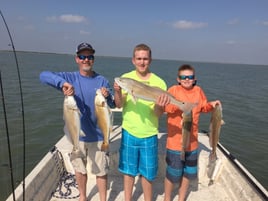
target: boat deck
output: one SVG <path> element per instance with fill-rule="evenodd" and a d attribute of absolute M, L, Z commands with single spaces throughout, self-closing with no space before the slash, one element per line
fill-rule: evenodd
<path fill-rule="evenodd" d="M 208 201 L 257 201 L 267 200 L 267 190 L 263 189 L 264 195 L 261 196 L 259 192 L 231 162 L 218 147 L 217 154 L 218 158 L 215 163 L 209 165 L 208 160 L 210 149 L 208 136 L 205 134 L 199 134 L 199 148 L 198 171 L 198 179 L 191 181 L 187 199 L 187 201 L 205 200 Z M 78 201 L 79 199 L 79 193 L 75 181 L 74 172 L 69 159 L 69 154 L 73 147 L 64 135 L 51 151 L 46 154 L 46 155 L 25 179 L 25 188 L 26 190 L 25 197 L 27 201 Z M 115 126 L 110 138 L 110 170 L 108 176 L 108 184 L 107 201 L 124 201 L 123 182 L 123 175 L 117 171 L 119 154 L 118 153 L 121 139 L 121 126 Z M 162 201 L 164 197 L 164 182 L 166 165 L 165 160 L 166 133 L 159 133 L 158 137 L 159 141 L 158 145 L 159 167 L 157 179 L 153 183 L 153 201 Z M 94 175 L 88 175 L 87 192 L 88 200 L 95 201 L 99 201 L 99 197 Z M 133 201 L 143 201 L 143 194 L 140 182 L 138 177 L 136 177 L 133 193 Z M 17 201 L 23 201 L 21 184 L 16 190 Z M 178 186 L 176 184 L 173 194 L 173 201 L 178 200 L 177 192 Z M 13 201 L 12 195 L 10 195 L 7 201 Z M 212 179 L 214 184 L 208 185 Z M 253 183 L 259 185 L 257 181 Z M 250 177 L 254 178 L 249 174 Z"/>
<path fill-rule="evenodd" d="M 204 134 L 199 134 L 199 162 L 198 179 L 191 182 L 187 200 L 192 201 L 196 200 L 231 201 L 240 200 L 238 195 L 232 195 L 232 192 L 228 192 L 226 186 L 229 181 L 221 181 L 224 180 L 229 180 L 228 172 L 222 173 L 222 167 L 224 166 L 226 158 L 224 156 L 220 151 L 217 152 L 218 158 L 214 165 L 208 166 L 208 157 L 210 152 L 208 136 Z M 121 127 L 115 127 L 113 134 L 111 135 L 110 152 L 110 172 L 108 176 L 108 188 L 107 201 L 120 201 L 124 200 L 123 189 L 123 176 L 117 171 L 118 161 L 118 152 L 120 144 L 121 134 Z M 153 185 L 153 200 L 158 201 L 163 200 L 164 196 L 164 189 L 165 167 L 166 167 L 165 158 L 166 134 L 161 132 L 158 136 L 159 138 L 159 167 L 158 176 Z M 87 188 L 88 196 L 88 200 L 95 201 L 99 200 L 97 187 L 95 181 L 95 176 L 89 175 Z M 133 192 L 133 200 L 142 201 L 143 199 L 143 194 L 141 185 L 138 177 L 136 177 Z M 65 161 L 68 161 L 68 154 L 70 151 L 72 145 L 67 146 L 66 138 L 64 138 L 56 145 L 65 157 Z M 173 200 L 178 200 L 177 192 L 178 186 L 177 184 L 173 193 Z M 244 187 L 239 185 L 240 180 L 236 180 L 238 188 L 240 186 L 239 192 L 243 195 Z M 53 197 L 52 196 L 51 201 L 67 200 Z M 211 177 L 215 180 L 213 184 L 209 186 L 209 184 Z M 67 169 L 71 172 L 73 171 L 69 163 L 67 162 L 68 166 Z M 226 174 L 226 177 L 219 177 L 220 174 Z M 67 199 L 72 201 L 78 200 L 78 197 L 73 199 Z M 248 200 L 254 200 L 254 198 L 248 198 Z M 255 200 L 259 200 L 257 197 Z M 78 192 L 73 194 L 78 194 Z"/>

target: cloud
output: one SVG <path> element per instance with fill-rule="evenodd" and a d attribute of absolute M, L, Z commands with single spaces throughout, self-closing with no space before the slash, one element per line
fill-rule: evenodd
<path fill-rule="evenodd" d="M 263 24 L 261 25 L 268 26 L 268 21 L 264 21 L 260 23 Z"/>
<path fill-rule="evenodd" d="M 193 29 L 202 28 L 208 26 L 208 24 L 203 22 L 195 22 L 183 20 L 179 20 L 179 21 L 173 23 L 172 26 L 176 29 L 182 29 L 186 30 L 189 29 Z"/>
<path fill-rule="evenodd" d="M 266 20 L 267 21 L 257 20 L 256 19 L 255 24 L 264 26 L 268 26 L 268 21 Z"/>
<path fill-rule="evenodd" d="M 60 17 L 60 21 L 68 23 L 78 23 L 85 22 L 86 20 L 86 18 L 82 16 L 74 15 L 68 14 L 70 15 L 61 15 Z"/>
<path fill-rule="evenodd" d="M 80 30 L 79 34 L 80 32 L 80 35 L 90 35 L 90 32 L 82 30 Z"/>
<path fill-rule="evenodd" d="M 80 23 L 87 22 L 87 19 L 83 16 L 68 14 L 63 14 L 65 15 L 55 16 L 50 16 L 45 19 L 49 22 L 55 22 L 72 23 Z"/>
<path fill-rule="evenodd" d="M 227 24 L 231 25 L 235 25 L 239 23 L 239 19 L 235 18 L 236 19 L 233 19 L 227 22 Z"/>

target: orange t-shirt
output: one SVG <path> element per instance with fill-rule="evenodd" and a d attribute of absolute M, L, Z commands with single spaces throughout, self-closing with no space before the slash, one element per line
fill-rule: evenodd
<path fill-rule="evenodd" d="M 207 99 L 203 91 L 199 86 L 195 86 L 191 89 L 186 89 L 179 85 L 174 85 L 168 89 L 168 92 L 174 96 L 177 99 L 183 102 L 187 102 L 198 103 L 192 110 L 192 115 L 193 119 L 189 146 L 186 149 L 186 151 L 190 151 L 194 150 L 198 148 L 198 129 L 199 117 L 201 112 L 209 112 L 214 108 L 211 104 L 207 102 Z M 182 112 L 176 105 L 170 104 L 165 107 L 165 112 L 167 112 L 167 128 L 168 134 L 166 147 L 168 149 L 180 151 L 182 150 Z"/>

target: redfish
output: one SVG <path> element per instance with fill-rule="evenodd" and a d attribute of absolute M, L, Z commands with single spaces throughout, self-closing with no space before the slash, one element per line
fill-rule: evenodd
<path fill-rule="evenodd" d="M 189 145 L 190 141 L 191 130 L 192 126 L 192 111 L 188 113 L 183 113 L 182 115 L 183 119 L 182 124 L 182 140 L 181 144 L 182 142 L 181 159 L 183 161 L 185 161 L 185 151 Z"/>
<path fill-rule="evenodd" d="M 73 149 L 71 154 L 73 159 L 80 156 L 81 154 L 81 152 L 79 146 L 79 136 L 85 136 L 85 135 L 81 130 L 80 116 L 81 114 L 79 109 L 73 96 L 65 96 L 63 106 L 63 110 L 65 125 L 64 130 L 67 137 L 73 145 Z"/>
<path fill-rule="evenodd" d="M 217 145 L 219 141 L 221 127 L 224 123 L 223 119 L 221 118 L 223 117 L 222 113 L 222 109 L 221 105 L 217 104 L 213 110 L 211 116 L 210 124 L 209 129 L 209 139 L 210 145 L 212 148 L 209 158 L 212 162 L 213 161 L 217 159 L 216 151 Z"/>
<path fill-rule="evenodd" d="M 130 78 L 118 77 L 116 77 L 115 80 L 116 83 L 130 95 L 131 95 L 133 103 L 134 102 L 136 102 L 138 98 L 140 98 L 144 100 L 156 102 L 158 98 L 162 93 L 167 94 L 170 99 L 170 103 L 176 105 L 179 109 L 185 113 L 189 113 L 192 109 L 192 108 L 196 106 L 196 103 L 183 102 L 176 99 L 176 98 L 166 91 L 161 89 L 158 87 L 154 87 L 147 85 L 143 83 Z"/>
<path fill-rule="evenodd" d="M 109 140 L 110 134 L 112 131 L 113 121 L 113 117 L 112 112 L 110 108 L 107 103 L 107 102 L 105 98 L 102 94 L 100 89 L 99 88 L 96 92 L 95 101 L 95 113 L 97 118 L 97 122 L 99 127 L 103 134 L 104 139 L 101 148 L 102 151 L 108 151 L 109 147 Z"/>

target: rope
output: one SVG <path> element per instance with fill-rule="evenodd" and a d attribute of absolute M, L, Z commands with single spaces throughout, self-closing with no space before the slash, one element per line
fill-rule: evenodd
<path fill-rule="evenodd" d="M 59 181 L 58 185 L 55 191 L 53 193 L 52 191 L 52 196 L 57 198 L 72 199 L 77 198 L 79 197 L 79 193 L 78 188 L 74 175 L 70 173 L 66 172 L 61 176 L 61 177 Z M 78 192 L 75 192 L 76 191 Z"/>
<path fill-rule="evenodd" d="M 78 186 L 76 182 L 75 175 L 71 173 L 66 171 L 66 170 L 61 152 L 55 147 L 50 151 L 53 152 L 53 158 L 55 159 L 56 165 L 57 170 L 60 176 L 60 178 L 56 189 L 52 193 L 52 197 L 53 197 L 64 199 L 74 199 L 79 197 L 80 195 L 78 190 Z"/>

